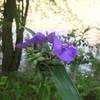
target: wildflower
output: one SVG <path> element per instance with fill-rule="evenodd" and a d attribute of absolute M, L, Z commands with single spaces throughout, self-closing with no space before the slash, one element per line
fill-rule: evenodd
<path fill-rule="evenodd" d="M 57 38 L 59 37 L 55 37 L 54 40 L 53 46 L 54 48 L 54 52 L 57 57 L 61 60 L 66 63 L 69 63 L 74 60 L 77 54 L 77 48 L 70 44 L 69 43 L 65 43 L 61 42 L 62 41 Z"/>
<path fill-rule="evenodd" d="M 18 48 L 26 48 L 27 46 L 26 42 L 22 43 L 20 43 L 15 46 Z"/>
<path fill-rule="evenodd" d="M 37 32 L 31 39 L 27 39 L 25 42 L 17 44 L 16 47 L 19 48 L 26 48 L 26 47 L 35 43 L 43 44 L 44 43 L 48 42 L 52 43 L 55 55 L 62 61 L 66 63 L 69 63 L 74 60 L 77 54 L 77 48 L 70 44 L 62 41 L 55 35 L 55 32 L 53 32 L 49 34 L 47 33 L 46 35 L 48 36 L 46 36 L 43 34 L 39 32 Z"/>
<path fill-rule="evenodd" d="M 47 41 L 47 39 L 45 35 L 39 32 L 37 32 L 31 39 L 27 39 L 25 42 L 17 44 L 16 47 L 19 48 L 26 48 L 26 47 L 35 43 L 39 43 L 40 44 L 48 42 Z"/>
<path fill-rule="evenodd" d="M 42 44 L 40 43 L 46 43 L 47 41 L 47 39 L 45 35 L 39 32 L 38 31 L 34 37 L 33 36 L 33 41 L 31 42 L 36 43 Z"/>
<path fill-rule="evenodd" d="M 48 42 L 53 43 L 54 38 L 55 36 L 55 32 L 53 32 L 49 34 L 47 33 L 46 35 L 48 36 L 46 36 L 43 34 L 39 32 L 37 32 L 31 39 L 27 39 L 25 42 L 17 44 L 16 47 L 19 48 L 26 48 L 26 47 L 35 43 L 42 44 Z"/>
<path fill-rule="evenodd" d="M 53 43 L 54 39 L 55 36 L 56 38 L 55 32 L 52 32 L 48 34 L 48 32 L 46 33 L 47 37 L 46 35 L 48 42 Z"/>

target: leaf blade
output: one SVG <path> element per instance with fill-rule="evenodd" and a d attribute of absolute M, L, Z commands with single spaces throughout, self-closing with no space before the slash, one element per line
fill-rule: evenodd
<path fill-rule="evenodd" d="M 81 100 L 81 97 L 80 97 L 78 92 L 76 88 L 69 77 L 64 66 L 60 64 L 61 65 L 57 64 L 56 65 L 54 64 L 50 66 L 50 71 L 53 79 L 57 88 L 59 93 L 63 100 Z"/>

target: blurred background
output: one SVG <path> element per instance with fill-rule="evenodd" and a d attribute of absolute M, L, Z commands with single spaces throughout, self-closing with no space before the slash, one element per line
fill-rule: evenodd
<path fill-rule="evenodd" d="M 33 52 L 31 46 L 29 49 L 25 50 L 19 50 L 19 49 L 15 47 L 15 45 L 23 41 L 27 38 L 29 38 L 33 36 L 34 32 L 41 32 L 46 33 L 46 31 L 50 32 L 55 31 L 58 35 L 62 37 L 74 45 L 79 49 L 77 59 L 76 57 L 75 61 L 70 64 L 66 65 L 66 69 L 68 72 L 71 78 L 76 85 L 80 94 L 83 99 L 84 100 L 100 100 L 100 45 L 100 0 L 0 0 L 0 71 L 1 75 L 0 80 L 0 100 L 62 100 L 58 94 L 54 85 L 51 81 L 50 79 L 48 82 L 48 77 L 49 77 L 48 73 L 44 69 L 46 77 L 44 77 L 44 73 L 41 71 L 41 67 L 37 71 L 38 62 L 42 62 L 46 60 L 46 58 L 41 60 L 39 59 L 43 56 L 41 52 L 41 55 L 37 56 L 37 53 Z M 5 76 L 6 73 L 9 76 Z M 27 28 L 22 28 L 25 27 Z M 48 50 L 47 53 L 49 52 Z"/>

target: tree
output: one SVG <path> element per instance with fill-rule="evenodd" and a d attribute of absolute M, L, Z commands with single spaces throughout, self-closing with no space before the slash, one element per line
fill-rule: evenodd
<path fill-rule="evenodd" d="M 29 0 L 26 0 L 26 5 L 24 7 L 24 3 L 25 1 L 23 0 L 4 0 L 4 10 L 3 14 L 4 18 L 3 17 L 2 33 L 2 49 L 3 55 L 2 66 L 2 70 L 5 74 L 6 71 L 7 73 L 13 71 L 17 71 L 18 67 L 20 64 L 20 62 L 22 51 L 21 49 L 14 48 L 13 46 L 12 31 L 12 27 L 13 29 L 12 24 L 14 19 L 15 19 L 16 25 L 16 44 L 23 41 L 23 33 L 24 29 L 19 27 L 21 26 L 25 26 L 26 20 L 29 4 Z M 18 5 L 17 3 L 18 1 Z"/>

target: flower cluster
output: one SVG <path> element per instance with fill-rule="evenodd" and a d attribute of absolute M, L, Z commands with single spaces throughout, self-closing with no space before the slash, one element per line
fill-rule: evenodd
<path fill-rule="evenodd" d="M 66 63 L 69 63 L 74 60 L 77 54 L 77 48 L 71 44 L 68 43 L 63 41 L 56 36 L 55 32 L 53 32 L 49 34 L 47 32 L 46 36 L 43 34 L 39 32 L 37 32 L 31 39 L 27 39 L 25 42 L 17 44 L 16 47 L 19 48 L 26 48 L 26 47 L 35 43 L 42 44 L 47 43 L 47 42 L 51 43 L 53 47 L 54 53 L 60 60 Z"/>

